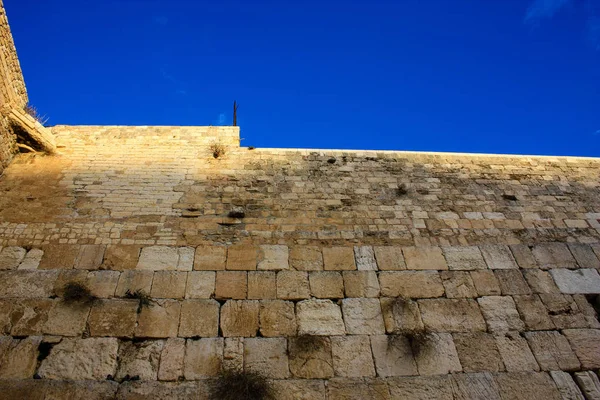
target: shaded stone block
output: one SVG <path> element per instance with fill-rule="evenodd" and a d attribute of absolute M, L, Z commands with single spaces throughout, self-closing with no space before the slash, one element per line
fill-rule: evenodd
<path fill-rule="evenodd" d="M 502 398 L 498 387 L 491 373 L 487 373 L 477 373 L 457 374 L 451 375 L 454 382 L 453 388 L 454 392 L 454 400 L 472 400 L 476 399 L 487 400 L 501 400 Z"/>
<path fill-rule="evenodd" d="M 378 267 L 378 269 L 382 271 L 386 270 L 387 271 L 402 270 L 406 269 L 406 265 L 402 251 L 401 247 L 383 246 L 374 246 L 374 252 L 376 260 Z"/>
<path fill-rule="evenodd" d="M 269 378 L 282 379 L 289 377 L 289 371 L 287 349 L 287 340 L 284 338 L 249 338 L 244 340 L 244 369 L 250 371 L 259 373 Z"/>
<path fill-rule="evenodd" d="M 224 337 L 252 337 L 256 336 L 259 326 L 259 301 L 250 300 L 252 301 L 228 300 L 221 308 L 221 317 L 220 321 L 222 333 Z"/>
<path fill-rule="evenodd" d="M 451 247 L 443 247 L 443 250 L 449 270 L 470 270 L 487 269 L 487 266 L 481 253 L 481 252 L 477 246 L 455 246 Z"/>
<path fill-rule="evenodd" d="M 139 301 L 135 300 L 122 300 L 110 299 L 95 302 L 92 308 L 88 319 L 88 323 L 91 336 L 133 337 L 134 332 L 137 320 L 137 312 L 139 305 Z"/>
<path fill-rule="evenodd" d="M 522 271 L 525 278 L 533 293 L 560 293 L 560 292 L 553 279 L 549 272 L 539 269 L 531 269 Z"/>
<path fill-rule="evenodd" d="M 132 293 L 137 291 L 141 291 L 147 294 L 150 294 L 154 275 L 154 271 L 135 271 L 127 270 L 120 274 L 115 293 L 116 296 L 121 297 L 125 297 L 128 291 Z"/>
<path fill-rule="evenodd" d="M 9 303 L 10 309 L 7 316 L 7 330 L 14 336 L 22 336 L 41 335 L 48 320 L 48 315 L 55 303 L 49 299 L 20 299 L 18 300 L 13 300 Z"/>
<path fill-rule="evenodd" d="M 489 371 L 493 372 L 504 371 L 504 365 L 496 344 L 495 337 L 487 333 L 478 332 L 474 333 L 457 333 L 453 334 L 453 338 L 462 367 L 465 372 L 474 372 Z"/>
<path fill-rule="evenodd" d="M 218 271 L 225 270 L 225 266 L 227 257 L 227 248 L 224 246 L 205 245 L 207 246 L 198 246 L 195 250 L 194 262 L 193 269 L 195 270 Z"/>
<path fill-rule="evenodd" d="M 150 270 L 154 271 L 171 270 L 178 270 L 179 254 L 177 247 L 163 246 L 150 246 L 142 248 L 136 269 L 141 270 Z"/>
<path fill-rule="evenodd" d="M 217 376 L 221 371 L 223 360 L 223 354 L 224 338 L 203 338 L 198 340 L 188 339 L 186 342 L 186 348 L 184 362 L 184 373 L 185 379 L 191 380 L 207 378 Z"/>
<path fill-rule="evenodd" d="M 569 371 L 576 370 L 580 368 L 580 363 L 575 354 L 572 350 L 566 338 L 556 331 L 542 331 L 538 332 L 527 332 L 524 334 L 542 371 L 559 370 Z"/>
<path fill-rule="evenodd" d="M 521 320 L 514 301 L 512 297 L 508 296 L 487 296 L 476 299 L 478 302 L 486 322 L 489 331 L 493 333 L 502 333 L 515 330 L 520 331 L 524 329 L 524 324 Z"/>
<path fill-rule="evenodd" d="M 439 297 L 444 295 L 444 288 L 440 277 L 438 271 L 403 271 L 393 272 L 379 272 L 379 281 L 381 289 L 381 295 L 387 297 L 427 298 Z"/>
<path fill-rule="evenodd" d="M 39 265 L 39 269 L 71 269 L 74 267 L 75 261 L 79 252 L 79 246 L 75 245 L 68 245 L 60 244 L 58 245 L 49 245 L 43 246 L 44 255 Z"/>
<path fill-rule="evenodd" d="M 220 299 L 245 299 L 248 291 L 248 284 L 247 273 L 242 271 L 218 271 L 216 274 L 215 298 Z"/>
<path fill-rule="evenodd" d="M 34 248 L 28 251 L 24 258 L 21 262 L 18 267 L 19 270 L 36 270 L 39 266 L 44 253 L 41 249 Z"/>
<path fill-rule="evenodd" d="M 227 248 L 227 257 L 226 270 L 257 270 L 258 252 L 258 248 L 253 245 L 242 244 L 238 245 L 234 245 Z"/>
<path fill-rule="evenodd" d="M 341 273 L 336 271 L 318 271 L 309 273 L 309 280 L 311 295 L 317 298 L 331 298 L 338 299 L 344 297 L 344 281 Z"/>
<path fill-rule="evenodd" d="M 347 298 L 342 300 L 342 311 L 347 334 L 368 335 L 382 334 L 385 333 L 385 328 L 379 299 L 357 298 Z"/>
<path fill-rule="evenodd" d="M 388 388 L 385 380 L 377 378 L 360 379 L 362 380 L 343 378 L 334 378 L 329 381 L 327 387 L 327 399 L 332 400 L 359 400 L 363 399 L 378 400 L 391 400 Z"/>
<path fill-rule="evenodd" d="M 160 299 L 154 301 L 150 307 L 143 307 L 139 315 L 138 322 L 135 332 L 135 336 L 139 337 L 156 338 L 165 338 L 178 336 L 177 335 L 181 309 L 181 304 L 175 300 Z"/>
<path fill-rule="evenodd" d="M 103 265 L 106 269 L 123 271 L 128 270 L 135 269 L 139 260 L 139 256 L 141 251 L 141 246 L 137 245 L 108 245 L 104 254 L 104 258 Z"/>
<path fill-rule="evenodd" d="M 308 278 L 308 272 L 302 271 L 281 271 L 277 273 L 277 299 L 295 300 L 306 299 L 310 297 L 310 290 Z"/>
<path fill-rule="evenodd" d="M 571 346 L 581 363 L 581 367 L 584 369 L 600 369 L 600 330 L 592 329 L 566 329 L 562 332 L 568 340 Z"/>
<path fill-rule="evenodd" d="M 115 378 L 120 381 L 127 377 L 138 377 L 142 380 L 156 380 L 158 375 L 159 363 L 164 344 L 163 340 L 157 340 L 153 341 L 147 341 L 137 342 L 123 341 L 119 348 L 119 364 Z"/>
<path fill-rule="evenodd" d="M 184 376 L 184 371 L 183 373 L 186 340 L 181 338 L 168 338 L 165 342 L 160 358 L 160 363 L 158 373 L 158 380 L 175 381 Z"/>
<path fill-rule="evenodd" d="M 271 383 L 274 392 L 278 394 L 278 400 L 325 400 L 325 396 L 326 390 L 324 381 L 318 380 L 314 380 L 298 379 L 294 380 L 290 379 L 284 380 L 273 380 Z"/>
<path fill-rule="evenodd" d="M 518 269 L 519 267 L 509 247 L 505 245 L 497 245 L 489 244 L 480 246 L 480 249 L 485 261 L 490 269 Z"/>
<path fill-rule="evenodd" d="M 539 372 L 520 372 L 518 373 L 499 373 L 494 375 L 497 384 L 503 399 L 518 400 L 544 399 L 547 400 L 561 400 L 561 396 L 552 379 L 547 373 Z"/>
<path fill-rule="evenodd" d="M 426 329 L 438 332 L 455 332 L 486 331 L 486 324 L 476 301 L 471 299 L 426 299 L 417 301 L 421 312 L 421 316 Z"/>
<path fill-rule="evenodd" d="M 343 271 L 343 278 L 346 297 L 379 297 L 380 292 L 380 288 L 377 273 L 374 271 Z"/>
<path fill-rule="evenodd" d="M 412 346 L 413 352 L 417 366 L 420 375 L 438 375 L 463 371 L 460 362 L 451 334 L 445 333 L 430 333 L 422 340 Z"/>
<path fill-rule="evenodd" d="M 53 295 L 53 291 L 58 275 L 58 271 L 45 271 L 15 270 L 13 271 L 0 271 L 0 298 L 47 298 Z"/>
<path fill-rule="evenodd" d="M 396 334 L 406 332 L 422 331 L 424 327 L 417 302 L 412 300 L 408 300 L 401 298 L 380 298 L 380 301 L 387 334 Z"/>
<path fill-rule="evenodd" d="M 523 296 L 514 296 L 515 303 L 521 317 L 525 324 L 525 327 L 530 330 L 550 330 L 555 329 L 555 327 L 547 312 L 546 308 L 540 299 L 538 295 L 527 295 Z"/>
<path fill-rule="evenodd" d="M 474 284 L 468 271 L 442 271 L 440 274 L 447 298 L 472 298 L 477 297 L 478 294 L 475 288 Z"/>
<path fill-rule="evenodd" d="M 298 335 L 345 335 L 346 333 L 341 311 L 339 306 L 328 300 L 307 300 L 296 303 L 296 315 L 298 326 Z"/>
<path fill-rule="evenodd" d="M 375 376 L 375 371 L 370 344 L 368 336 L 359 335 L 357 336 L 331 336 L 333 365 L 336 376 L 351 377 L 362 377 Z"/>
<path fill-rule="evenodd" d="M 260 308 L 259 315 L 260 319 L 259 323 L 260 327 L 260 333 L 265 337 L 288 336 L 292 336 L 296 335 L 297 327 L 293 302 L 280 300 L 266 300 L 260 302 Z"/>
<path fill-rule="evenodd" d="M 529 347 L 525 338 L 524 338 L 517 332 L 508 332 L 504 334 L 496 336 L 496 343 L 504 364 L 508 372 L 531 371 L 539 371 L 539 367 L 534 356 Z"/>
<path fill-rule="evenodd" d="M 196 299 L 192 300 L 186 300 L 181 303 L 181 314 L 179 328 L 179 337 L 211 337 L 218 336 L 219 320 L 219 309 L 220 305 L 217 301 L 210 299 Z"/>
<path fill-rule="evenodd" d="M 498 279 L 502 294 L 505 295 L 524 295 L 531 294 L 531 290 L 527 284 L 520 270 L 495 270 L 494 273 Z"/>
<path fill-rule="evenodd" d="M 419 399 L 436 400 L 454 400 L 452 379 L 450 375 L 444 375 L 442 376 L 410 377 L 400 377 L 387 379 L 390 394 L 393 399 L 406 399 L 415 400 Z"/>
<path fill-rule="evenodd" d="M 557 268 L 576 268 L 576 262 L 566 244 L 562 243 L 552 242 L 550 243 L 542 243 L 534 246 L 532 252 L 538 264 L 544 269 Z"/>
<path fill-rule="evenodd" d="M 20 340 L 5 336 L 0 336 L 0 379 L 28 379 L 33 377 L 37 366 L 38 348 L 42 338 L 39 336 L 33 336 Z"/>
<path fill-rule="evenodd" d="M 216 273 L 213 271 L 192 271 L 187 273 L 187 278 L 185 292 L 185 299 L 207 299 L 212 298 L 215 292 Z"/>
<path fill-rule="evenodd" d="M 526 269 L 537 268 L 537 263 L 532 251 L 529 246 L 521 244 L 516 244 L 514 245 L 510 245 L 509 247 L 512 253 L 520 268 Z"/>
<path fill-rule="evenodd" d="M 329 337 L 315 336 L 306 336 L 292 337 L 288 338 L 289 365 L 291 374 L 296 377 L 308 379 L 324 379 L 333 377 L 334 374 L 332 357 L 331 342 Z"/>
<path fill-rule="evenodd" d="M 167 382 L 145 381 L 131 381 L 123 382 L 119 387 L 116 400 L 141 400 L 186 399 L 190 399 L 209 400 L 209 387 L 206 379 L 192 382 Z"/>
<path fill-rule="evenodd" d="M 45 400 L 114 400 L 119 386 L 118 382 L 108 381 L 55 381 L 47 381 L 47 389 L 45 395 Z"/>
<path fill-rule="evenodd" d="M 299 246 L 290 248 L 289 258 L 289 262 L 292 268 L 299 271 L 318 271 L 323 270 L 323 257 L 320 248 L 315 246 Z"/>
<path fill-rule="evenodd" d="M 259 249 L 258 263 L 257 270 L 285 270 L 289 269 L 289 250 L 287 246 L 283 245 L 261 245 Z"/>
<path fill-rule="evenodd" d="M 407 269 L 414 270 L 447 270 L 448 266 L 440 248 L 433 246 L 428 247 L 406 247 L 402 249 Z"/>
<path fill-rule="evenodd" d="M 595 400 L 600 399 L 600 380 L 597 375 L 593 372 L 589 371 L 585 371 L 581 372 L 575 372 L 575 379 L 577 382 L 583 393 L 588 400 Z"/>
<path fill-rule="evenodd" d="M 378 377 L 403 376 L 418 375 L 416 364 L 413 357 L 410 343 L 407 338 L 401 335 L 375 335 L 371 337 L 371 346 Z"/>
<path fill-rule="evenodd" d="M 114 296 L 115 294 L 120 274 L 118 271 L 90 271 L 87 273 L 86 282 L 92 294 L 99 298 L 109 298 Z"/>
<path fill-rule="evenodd" d="M 550 374 L 560 393 L 563 400 L 585 400 L 585 399 L 579 388 L 569 373 L 561 371 L 550 371 Z"/>
<path fill-rule="evenodd" d="M 277 276 L 275 271 L 250 271 L 248 274 L 248 299 L 277 299 Z"/>
<path fill-rule="evenodd" d="M 93 270 L 97 269 L 102 265 L 104 258 L 104 254 L 106 249 L 106 245 L 81 245 L 78 254 L 75 261 L 75 269 Z"/>
<path fill-rule="evenodd" d="M 357 270 L 354 257 L 354 252 L 352 247 L 324 247 L 322 250 L 324 265 L 324 270 Z"/>
<path fill-rule="evenodd" d="M 476 290 L 479 296 L 501 295 L 501 291 L 500 286 L 498 280 L 494 274 L 492 270 L 478 270 L 474 271 L 469 272 L 470 275 Z"/>
<path fill-rule="evenodd" d="M 586 244 L 576 243 L 569 243 L 568 247 L 578 264 L 582 268 L 591 268 L 600 269 L 600 260 L 596 256 L 593 250 L 590 246 Z"/>

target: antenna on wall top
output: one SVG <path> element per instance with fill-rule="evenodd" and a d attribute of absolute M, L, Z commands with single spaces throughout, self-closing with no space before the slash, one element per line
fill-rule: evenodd
<path fill-rule="evenodd" d="M 233 108 L 233 126 L 237 126 L 237 113 L 238 105 L 236 101 L 234 99 Z"/>

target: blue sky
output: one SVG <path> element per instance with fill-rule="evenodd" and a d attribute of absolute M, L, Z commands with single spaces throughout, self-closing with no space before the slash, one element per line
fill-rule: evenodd
<path fill-rule="evenodd" d="M 68 0 L 4 0 L 32 103 L 50 117 L 49 124 L 150 125 L 215 125 L 232 123 L 232 100 L 239 101 L 238 121 L 245 146 L 445 151 L 600 156 L 600 0 L 401 0 L 297 1 L 107 0 L 95 2 Z"/>

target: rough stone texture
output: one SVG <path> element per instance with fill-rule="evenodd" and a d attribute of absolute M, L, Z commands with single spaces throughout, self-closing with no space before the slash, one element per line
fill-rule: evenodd
<path fill-rule="evenodd" d="M 509 332 L 502 335 L 496 336 L 496 342 L 505 367 L 508 372 L 533 371 L 539 371 L 539 367 L 534 356 L 529 347 L 525 338 L 524 338 L 517 332 Z"/>
<path fill-rule="evenodd" d="M 454 247 L 443 247 L 444 254 L 450 270 L 470 270 L 487 269 L 487 266 L 478 247 L 474 246 L 458 246 Z"/>
<path fill-rule="evenodd" d="M 314 336 L 301 336 L 297 337 L 292 337 L 288 338 L 289 367 L 292 375 L 299 378 L 314 379 L 319 379 L 330 378 L 334 376 L 331 345 L 331 341 L 328 337 Z"/>
<path fill-rule="evenodd" d="M 550 268 L 572 268 L 576 267 L 576 262 L 565 243 L 558 243 L 544 243 L 535 245 L 532 252 L 538 264 L 543 268 L 549 269 Z"/>
<path fill-rule="evenodd" d="M 344 279 L 341 273 L 336 271 L 318 271 L 309 273 L 309 281 L 311 294 L 313 297 L 325 299 L 330 298 L 335 299 L 344 298 Z"/>
<path fill-rule="evenodd" d="M 541 331 L 539 332 L 526 332 L 525 336 L 536 359 L 540 367 L 543 371 L 560 370 L 568 371 L 580 369 L 580 363 L 575 354 L 572 350 L 567 339 L 558 332 L 554 331 Z"/>
<path fill-rule="evenodd" d="M 99 298 L 109 298 L 114 296 L 120 275 L 118 271 L 90 271 L 87 275 L 86 282 L 92 294 Z"/>
<path fill-rule="evenodd" d="M 41 337 L 32 336 L 22 340 L 19 340 L 4 336 L 0 336 L 0 379 L 25 379 L 32 378 L 36 370 L 38 353 L 38 347 L 41 341 Z"/>
<path fill-rule="evenodd" d="M 23 248 L 14 246 L 4 248 L 0 250 L 0 270 L 7 270 L 16 269 L 26 256 L 27 251 Z"/>
<path fill-rule="evenodd" d="M 420 399 L 437 400 L 454 400 L 452 380 L 451 376 L 444 376 L 407 377 L 394 378 L 387 380 L 390 393 L 392 399 L 405 399 L 416 400 Z"/>
<path fill-rule="evenodd" d="M 310 289 L 308 277 L 308 272 L 300 271 L 282 271 L 277 273 L 277 297 L 281 299 L 292 300 L 298 300 L 310 298 Z"/>
<path fill-rule="evenodd" d="M 129 342 L 127 341 L 120 344 L 119 351 L 119 364 L 115 378 L 120 381 L 126 377 L 138 377 L 142 380 L 156 380 L 158 374 L 159 362 L 165 341 L 157 341 Z"/>
<path fill-rule="evenodd" d="M 86 380 L 104 380 L 109 375 L 115 375 L 117 364 L 118 341 L 114 338 L 89 338 L 85 339 L 64 339 L 53 347 L 49 355 L 42 362 L 38 370 L 38 374 L 43 378 L 52 379 Z"/>
<path fill-rule="evenodd" d="M 323 256 L 319 247 L 313 246 L 299 246 L 290 248 L 289 258 L 289 262 L 292 268 L 299 271 L 316 271 L 323 270 Z"/>
<path fill-rule="evenodd" d="M 151 292 L 150 295 L 155 298 L 168 298 L 183 299 L 186 291 L 186 285 L 188 273 L 176 271 L 157 271 L 154 275 Z"/>
<path fill-rule="evenodd" d="M 38 269 L 39 266 L 44 253 L 42 249 L 32 249 L 27 252 L 25 257 L 18 267 L 19 270 L 33 270 Z"/>
<path fill-rule="evenodd" d="M 322 250 L 324 266 L 324 270 L 356 270 L 356 266 L 355 262 L 353 249 L 350 247 L 324 247 Z"/>
<path fill-rule="evenodd" d="M 515 259 L 520 267 L 524 269 L 537 268 L 536 260 L 529 246 L 521 244 L 514 245 L 509 246 Z"/>
<path fill-rule="evenodd" d="M 495 274 L 498 279 L 502 294 L 505 295 L 522 295 L 531 294 L 531 291 L 520 270 L 510 270 L 496 270 Z"/>
<path fill-rule="evenodd" d="M 40 269 L 70 269 L 74 267 L 75 261 L 79 252 L 79 246 L 69 245 L 47 245 L 43 247 L 44 255 L 39 266 Z"/>
<path fill-rule="evenodd" d="M 261 245 L 259 251 L 259 258 L 257 269 L 260 270 L 285 270 L 289 269 L 289 250 L 287 246 L 279 245 Z"/>
<path fill-rule="evenodd" d="M 0 298 L 46 298 L 53 294 L 54 283 L 59 275 L 54 271 L 31 271 L 25 270 L 23 271 L 6 271 L 0 274 L 0 278 L 3 283 L 0 287 Z"/>
<path fill-rule="evenodd" d="M 296 303 L 296 315 L 298 326 L 298 335 L 343 335 L 346 333 L 341 311 L 339 306 L 328 300 L 307 300 Z"/>
<path fill-rule="evenodd" d="M 379 277 L 382 296 L 391 297 L 424 298 L 441 297 L 444 293 L 444 288 L 438 272 L 434 271 L 400 271 L 398 272 L 380 272 Z"/>
<path fill-rule="evenodd" d="M 75 260 L 75 268 L 78 269 L 92 270 L 97 269 L 102 265 L 106 248 L 106 246 L 102 245 L 83 245 L 80 249 L 78 254 Z"/>
<path fill-rule="evenodd" d="M 47 321 L 49 313 L 53 306 L 53 302 L 48 299 L 25 299 L 8 303 L 4 303 L 11 305 L 10 309 L 5 311 L 6 315 L 4 324 L 6 328 L 4 330 L 14 336 L 41 335 L 44 331 Z"/>
<path fill-rule="evenodd" d="M 223 370 L 243 370 L 243 343 L 244 339 L 240 337 L 234 337 L 230 338 L 225 338 L 224 342 L 223 359 Z"/>
<path fill-rule="evenodd" d="M 181 338 L 169 338 L 165 343 L 160 358 L 160 364 L 158 372 L 158 380 L 175 381 L 179 379 L 179 377 L 183 376 L 183 371 L 185 351 L 186 340 Z"/>
<path fill-rule="evenodd" d="M 399 335 L 375 335 L 371 337 L 371 347 L 375 363 L 377 374 L 379 377 L 402 376 L 418 375 L 416 364 L 413 357 L 410 343 L 406 337 Z"/>
<path fill-rule="evenodd" d="M 277 274 L 273 271 L 250 271 L 247 276 L 247 295 L 248 299 L 277 299 L 277 282 L 276 284 Z M 240 297 L 242 294 L 241 289 L 239 295 Z"/>
<path fill-rule="evenodd" d="M 343 271 L 343 280 L 346 297 L 363 297 L 372 298 L 379 297 L 380 291 L 380 287 L 376 271 Z"/>
<path fill-rule="evenodd" d="M 255 337 L 259 327 L 259 302 L 254 300 L 250 301 L 228 300 L 221 308 L 220 325 L 224 337 Z"/>
<path fill-rule="evenodd" d="M 193 270 L 203 270 L 216 271 L 225 269 L 227 254 L 227 248 L 223 246 L 216 246 L 213 245 L 209 246 L 198 246 L 195 251 Z"/>
<path fill-rule="evenodd" d="M 142 249 L 136 269 L 141 270 L 151 270 L 155 271 L 164 270 L 177 270 L 179 259 L 179 253 L 177 247 L 159 246 L 149 246 Z"/>
<path fill-rule="evenodd" d="M 550 272 L 558 287 L 562 293 L 573 294 L 600 294 L 600 275 L 596 269 L 583 269 L 575 270 L 553 269 Z"/>
<path fill-rule="evenodd" d="M 424 325 L 428 329 L 438 332 L 455 332 L 486 331 L 486 324 L 476 301 L 471 299 L 466 300 L 460 299 L 426 299 L 424 300 L 419 300 L 418 303 Z"/>
<path fill-rule="evenodd" d="M 406 332 L 422 331 L 424 327 L 418 305 L 417 301 L 407 300 L 400 298 L 381 298 L 380 302 L 387 334 L 396 334 Z"/>
<path fill-rule="evenodd" d="M 553 279 L 549 272 L 538 269 L 530 269 L 522 271 L 525 278 L 528 284 L 534 293 L 560 293 L 560 292 Z"/>
<path fill-rule="evenodd" d="M 373 248 L 372 246 L 355 246 L 354 249 L 356 265 L 359 271 L 375 271 L 378 269 Z"/>
<path fill-rule="evenodd" d="M 110 299 L 95 302 L 91 310 L 88 321 L 90 336 L 96 336 L 133 337 L 134 332 L 137 320 L 137 312 L 139 304 L 138 300 L 117 300 Z"/>
<path fill-rule="evenodd" d="M 226 270 L 257 270 L 258 249 L 255 246 L 242 244 L 243 245 L 235 245 L 228 248 L 227 253 L 227 259 Z"/>
<path fill-rule="evenodd" d="M 297 331 L 297 327 L 293 302 L 278 300 L 266 300 L 260 302 L 259 320 L 260 332 L 264 337 L 289 336 L 294 336 Z"/>
<path fill-rule="evenodd" d="M 481 252 L 485 261 L 490 269 L 518 269 L 519 267 L 509 247 L 505 245 L 482 245 L 481 248 Z"/>
<path fill-rule="evenodd" d="M 317 380 L 311 380 L 299 379 L 295 380 L 291 379 L 285 380 L 273 380 L 271 383 L 274 392 L 278 394 L 278 400 L 325 400 L 326 389 L 323 381 Z"/>
<path fill-rule="evenodd" d="M 501 291 L 500 286 L 498 280 L 493 272 L 489 270 L 477 270 L 475 271 L 469 271 L 470 275 L 476 290 L 479 296 L 501 295 Z"/>
<path fill-rule="evenodd" d="M 187 278 L 185 292 L 185 299 L 207 299 L 212 297 L 215 292 L 216 273 L 212 271 L 193 271 L 188 273 L 187 274 Z"/>
<path fill-rule="evenodd" d="M 109 269 L 114 270 L 130 270 L 135 268 L 138 262 L 141 249 L 141 246 L 135 245 L 108 245 L 104 254 L 104 258 L 103 265 Z"/>
<path fill-rule="evenodd" d="M 502 400 L 500 390 L 491 373 L 471 373 L 469 374 L 456 374 L 451 376 L 454 382 L 454 400 L 470 400 L 474 399 L 489 400 Z"/>
<path fill-rule="evenodd" d="M 447 270 L 448 266 L 440 248 L 438 247 L 405 247 L 403 251 L 404 258 L 408 269 L 415 270 Z"/>
<path fill-rule="evenodd" d="M 384 271 L 384 270 L 389 271 L 402 270 L 406 269 L 406 264 L 400 247 L 384 246 L 374 246 L 374 252 L 377 264 L 379 270 Z"/>
<path fill-rule="evenodd" d="M 239 271 L 220 271 L 216 273 L 215 296 L 218 299 L 245 299 L 248 291 L 248 276 L 246 272 Z"/>
<path fill-rule="evenodd" d="M 595 254 L 591 247 L 583 244 L 577 243 L 569 243 L 568 245 L 569 249 L 576 260 L 578 264 L 581 268 L 593 268 L 600 269 L 600 261 Z"/>
<path fill-rule="evenodd" d="M 179 326 L 179 337 L 209 337 L 218 336 L 219 318 L 219 303 L 211 299 L 205 299 L 203 300 L 186 300 L 182 302 L 181 309 L 181 316 Z"/>
<path fill-rule="evenodd" d="M 550 371 L 550 374 L 560 393 L 563 400 L 585 400 L 581 391 L 569 373 L 561 371 Z"/>
<path fill-rule="evenodd" d="M 198 340 L 187 339 L 186 344 L 186 348 L 184 362 L 184 375 L 186 379 L 193 380 L 217 376 L 220 373 L 223 360 L 223 356 L 224 338 L 203 338 Z"/>
<path fill-rule="evenodd" d="M 567 329 L 562 332 L 568 340 L 571 346 L 581 363 L 581 367 L 584 369 L 600 369 L 600 330 L 592 329 Z"/>
<path fill-rule="evenodd" d="M 116 296 L 121 297 L 125 297 L 128 291 L 131 293 L 135 293 L 137 291 L 141 291 L 146 294 L 150 294 L 154 273 L 151 271 L 123 271 L 120 275 L 115 293 Z"/>
<path fill-rule="evenodd" d="M 419 351 L 413 344 L 413 352 L 417 366 L 420 375 L 436 375 L 460 372 L 463 370 L 451 335 L 447 333 L 433 333 L 428 335 L 417 345 Z"/>
<path fill-rule="evenodd" d="M 135 332 L 135 336 L 153 338 L 165 338 L 177 336 L 181 307 L 181 303 L 174 300 L 156 300 L 148 307 L 143 307 L 139 315 L 138 322 Z"/>
<path fill-rule="evenodd" d="M 90 311 L 90 304 L 68 304 L 62 301 L 55 301 L 52 307 L 49 311 L 43 329 L 44 334 L 67 336 L 78 336 L 83 334 L 86 328 L 86 320 Z M 120 330 L 116 329 L 113 335 L 112 333 L 105 336 L 118 336 Z M 13 334 L 17 333 L 17 329 L 13 329 Z M 123 321 L 123 325 L 127 325 L 127 321 Z M 88 320 L 91 325 L 91 318 Z M 135 325 L 135 316 L 134 323 Z"/>
<path fill-rule="evenodd" d="M 442 271 L 440 274 L 445 290 L 447 298 L 473 298 L 478 296 L 475 286 L 469 272 L 465 271 Z"/>
<path fill-rule="evenodd" d="M 548 374 L 540 372 L 533 372 L 531 373 L 518 373 L 496 374 L 495 379 L 502 395 L 502 399 L 511 400 L 528 400 L 533 399 L 556 400 L 560 400 L 561 396 L 552 379 Z"/>
<path fill-rule="evenodd" d="M 342 307 L 343 317 L 347 334 L 368 335 L 385 334 L 385 328 L 379 299 L 357 298 L 347 298 L 342 301 Z"/>
<path fill-rule="evenodd" d="M 145 400 L 180 399 L 185 400 L 189 399 L 200 400 L 209 400 L 209 389 L 206 381 L 201 380 L 194 382 L 164 382 L 142 381 L 131 381 L 122 383 L 118 389 L 116 400 Z"/>
<path fill-rule="evenodd" d="M 528 295 L 526 296 L 514 296 L 514 300 L 517 308 L 525 325 L 528 330 L 551 330 L 555 328 L 555 326 L 549 316 L 545 306 L 540 299 L 538 295 Z"/>
<path fill-rule="evenodd" d="M 495 338 L 491 334 L 476 332 L 478 333 L 457 333 L 453 334 L 453 338 L 462 367 L 465 372 L 475 372 L 488 371 L 495 372 L 504 371 L 504 365 L 496 344 Z"/>
<path fill-rule="evenodd" d="M 510 296 L 487 296 L 476 299 L 487 324 L 488 330 L 493 333 L 503 333 L 514 330 L 520 331 L 524 329 L 524 324 L 521 320 L 514 301 Z"/>
<path fill-rule="evenodd" d="M 370 377 L 375 376 L 375 371 L 369 337 L 367 336 L 357 335 L 359 336 L 335 336 L 331 337 L 332 347 L 332 355 L 334 371 L 336 376 L 349 377 Z"/>
<path fill-rule="evenodd" d="M 597 375 L 590 371 L 584 371 L 582 372 L 576 372 L 574 375 L 577 382 L 583 393 L 588 400 L 596 400 L 600 399 L 600 380 Z"/>
<path fill-rule="evenodd" d="M 384 380 L 378 379 L 366 379 L 362 380 L 352 379 L 337 378 L 329 381 L 329 384 L 327 388 L 327 398 L 331 400 L 358 400 L 362 399 L 385 400 L 391 400 L 388 388 Z"/>
<path fill-rule="evenodd" d="M 286 378 L 290 375 L 288 365 L 287 346 L 287 342 L 285 338 L 249 338 L 244 340 L 244 366 L 245 370 L 257 372 L 269 378 L 281 379 Z"/>

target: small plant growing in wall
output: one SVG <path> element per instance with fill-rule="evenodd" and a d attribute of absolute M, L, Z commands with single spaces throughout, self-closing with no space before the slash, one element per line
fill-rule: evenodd
<path fill-rule="evenodd" d="M 30 104 L 27 104 L 24 108 L 25 113 L 27 114 L 33 118 L 43 126 L 45 126 L 49 119 L 46 115 L 42 115 L 38 110 L 37 108 Z"/>
<path fill-rule="evenodd" d="M 294 343 L 298 350 L 304 353 L 311 353 L 319 350 L 324 347 L 326 339 L 320 336 L 305 334 L 303 335 L 299 335 L 294 338 Z"/>
<path fill-rule="evenodd" d="M 125 298 L 138 300 L 138 305 L 137 314 L 141 313 L 143 307 L 149 307 L 153 302 L 149 294 L 140 289 L 133 291 L 127 290 L 125 294 Z"/>
<path fill-rule="evenodd" d="M 404 331 L 403 334 L 407 339 L 414 357 L 416 357 L 424 351 L 432 336 L 431 332 L 425 328 L 419 329 Z"/>
<path fill-rule="evenodd" d="M 396 195 L 400 197 L 400 196 L 404 196 L 404 195 L 408 194 L 408 190 L 406 185 L 405 184 L 400 184 L 396 190 Z"/>
<path fill-rule="evenodd" d="M 63 287 L 62 294 L 62 298 L 65 303 L 69 303 L 73 304 L 75 303 L 86 304 L 94 301 L 98 298 L 92 294 L 88 287 L 83 284 L 79 282 L 69 282 Z"/>
<path fill-rule="evenodd" d="M 230 370 L 228 371 L 223 371 L 219 377 L 211 383 L 209 389 L 210 395 L 210 399 L 219 400 L 274 400 L 272 388 L 266 378 L 259 373 L 247 371 Z"/>
<path fill-rule="evenodd" d="M 215 159 L 222 157 L 225 153 L 225 146 L 219 142 L 213 142 L 209 147 L 209 149 L 212 155 Z"/>

